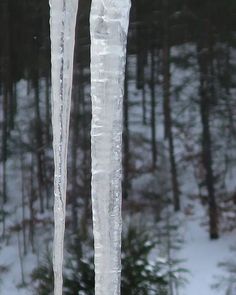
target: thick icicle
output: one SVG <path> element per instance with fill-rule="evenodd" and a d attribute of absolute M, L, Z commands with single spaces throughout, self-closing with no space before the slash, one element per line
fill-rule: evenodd
<path fill-rule="evenodd" d="M 124 88 L 124 75 L 126 56 L 126 42 L 129 18 L 130 0 L 93 0 L 92 5 L 90 18 L 91 40 L 91 72 L 92 114 L 92 128 L 91 132 L 92 142 L 92 190 L 93 222 L 95 246 L 95 295 L 116 295 L 120 294 L 121 253 L 121 229 L 122 225 L 121 214 L 121 169 L 122 141 L 122 112 Z"/>
<path fill-rule="evenodd" d="M 54 218 L 55 222 L 54 235 L 54 252 L 53 257 L 54 279 L 54 295 L 61 295 L 63 282 L 62 274 L 63 258 L 64 235 L 65 225 L 66 197 L 67 173 L 67 152 L 71 96 L 73 65 L 73 57 L 75 37 L 76 13 L 77 15 L 78 0 L 50 0 L 50 22 L 51 44 L 52 81 L 52 114 L 53 136 L 54 161 L 55 165 L 54 180 L 54 193 L 55 197 L 54 204 Z"/>

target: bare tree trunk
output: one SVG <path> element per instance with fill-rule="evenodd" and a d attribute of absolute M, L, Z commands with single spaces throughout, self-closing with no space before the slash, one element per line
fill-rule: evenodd
<path fill-rule="evenodd" d="M 147 120 L 146 116 L 147 118 L 146 112 L 147 114 L 146 102 L 147 104 L 146 99 L 146 94 L 145 79 L 143 83 L 142 96 L 142 116 L 143 124 L 145 125 L 147 124 Z"/>
<path fill-rule="evenodd" d="M 214 179 L 212 153 L 212 144 L 210 126 L 210 112 L 211 100 L 213 99 L 212 86 L 212 80 L 211 71 L 210 67 L 211 63 L 210 59 L 214 57 L 212 55 L 212 51 L 213 45 L 211 39 L 211 26 L 209 21 L 207 19 L 205 28 L 206 30 L 206 34 L 205 39 L 199 42 L 198 47 L 198 59 L 200 74 L 200 112 L 202 124 L 202 149 L 203 163 L 205 170 L 206 175 L 205 178 L 206 182 L 206 186 L 208 193 L 209 215 L 210 239 L 216 239 L 219 237 L 218 226 L 218 210 L 216 202 L 215 190 L 214 185 Z"/>
<path fill-rule="evenodd" d="M 71 150 L 71 157 L 72 161 L 71 172 L 72 173 L 71 178 L 72 187 L 71 198 L 71 205 L 72 221 L 72 225 L 73 233 L 76 233 L 78 229 L 78 221 L 77 208 L 78 204 L 77 203 L 78 192 L 77 175 L 78 177 L 77 168 L 77 163 L 78 165 L 77 156 L 78 141 L 79 135 L 79 118 L 80 114 L 79 105 L 79 100 L 80 98 L 78 94 L 79 94 L 79 89 L 77 89 L 76 94 L 72 96 L 72 102 L 71 123 L 72 139 Z M 79 84 L 78 88 L 79 86 L 80 88 L 80 82 Z"/>
<path fill-rule="evenodd" d="M 29 232 L 29 238 L 33 253 L 35 252 L 34 237 L 34 216 L 34 195 L 35 197 L 34 188 L 34 177 L 33 166 L 34 168 L 33 154 L 31 154 L 31 159 L 30 174 L 30 178 L 29 176 L 30 182 L 28 195 L 29 201 L 29 209 L 30 215 Z"/>
<path fill-rule="evenodd" d="M 3 165 L 2 174 L 2 201 L 4 205 L 7 201 L 6 179 L 6 169 L 7 155 L 7 151 L 8 133 L 8 123 L 7 125 L 8 117 L 8 109 L 7 105 L 8 101 L 8 94 L 6 89 L 4 86 L 3 110 L 3 121 L 2 140 L 2 159 Z"/>
<path fill-rule="evenodd" d="M 24 162 L 23 155 L 22 151 L 20 156 L 21 168 L 21 193 L 22 201 L 21 199 L 22 215 L 22 226 L 23 244 L 23 252 L 25 256 L 27 253 L 26 236 L 26 231 L 25 208 L 25 195 L 24 178 L 25 180 L 24 173 Z"/>
<path fill-rule="evenodd" d="M 37 165 L 37 171 L 38 185 L 38 189 L 40 205 L 40 210 L 43 214 L 44 210 L 44 189 L 43 162 L 43 145 L 42 128 L 42 124 L 40 112 L 40 107 L 39 88 L 39 84 L 38 77 L 35 77 L 34 81 L 35 99 L 35 104 L 36 124 L 36 145 Z"/>
<path fill-rule="evenodd" d="M 88 129 L 90 120 L 87 119 L 86 105 L 86 101 L 84 80 L 84 73 L 83 68 L 80 73 L 80 96 L 81 106 L 82 108 L 81 113 L 83 114 L 81 123 L 82 125 L 82 148 L 83 152 L 82 167 L 82 177 L 84 186 L 83 186 L 84 208 L 82 219 L 81 224 L 82 222 L 82 232 L 83 238 L 87 239 L 88 231 L 87 222 L 91 216 L 90 215 L 89 207 L 90 205 L 90 198 L 87 197 L 91 194 L 90 188 L 91 178 L 91 173 L 88 172 L 89 167 L 91 167 L 91 162 L 90 152 L 91 150 L 90 141 L 88 137 Z"/>
<path fill-rule="evenodd" d="M 20 232 L 18 229 L 17 236 L 18 252 L 20 262 L 21 278 L 21 282 L 22 286 L 25 286 L 25 280 L 24 267 L 24 263 L 23 259 L 24 259 L 21 246 L 20 236 Z"/>
<path fill-rule="evenodd" d="M 144 31 L 143 27 L 139 25 L 137 28 L 137 51 L 136 70 L 136 84 L 138 89 L 142 89 L 144 85 L 144 66 L 145 60 L 144 43 Z"/>
<path fill-rule="evenodd" d="M 169 4 L 168 0 L 164 0 L 164 19 L 163 54 L 163 84 L 164 102 L 163 100 L 164 106 L 164 111 L 165 133 L 165 137 L 168 141 L 169 149 L 169 154 L 171 169 L 171 176 L 172 184 L 173 198 L 175 212 L 180 210 L 180 199 L 179 186 L 177 174 L 177 168 L 175 156 L 174 142 L 173 133 L 173 126 L 171 110 L 170 95 L 170 51 L 169 28 L 169 19 L 168 21 L 169 15 L 168 10 Z"/>
<path fill-rule="evenodd" d="M 46 139 L 47 145 L 51 144 L 50 128 L 51 124 L 50 109 L 50 84 L 49 77 L 46 77 L 46 93 L 45 97 L 46 113 Z"/>
<path fill-rule="evenodd" d="M 217 239 L 219 235 L 218 234 L 218 215 L 216 202 L 215 198 L 214 179 L 212 167 L 212 163 L 211 140 L 211 136 L 209 122 L 209 101 L 205 92 L 204 86 L 203 86 L 205 82 L 201 81 L 201 91 L 200 89 L 201 95 L 200 108 L 202 124 L 202 144 L 203 162 L 206 172 L 206 185 L 208 193 L 209 203 L 209 211 L 210 239 Z"/>
<path fill-rule="evenodd" d="M 9 5 L 8 1 L 4 0 L 0 2 L 0 7 L 3 16 L 1 20 L 2 29 L 4 32 L 4 39 L 2 43 L 2 57 L 0 67 L 1 74 L 3 78 L 2 88 L 3 92 L 2 113 L 2 132 L 1 136 L 2 141 L 1 146 L 2 175 L 2 179 L 1 198 L 0 203 L 1 201 L 2 221 L 2 238 L 6 237 L 5 236 L 5 217 L 6 219 L 4 206 L 6 203 L 8 198 L 7 195 L 7 182 L 6 178 L 7 172 L 7 165 L 8 151 L 7 144 L 8 146 L 9 123 L 9 106 L 11 85 L 10 72 L 10 40 L 9 35 L 10 37 L 9 18 Z"/>
<path fill-rule="evenodd" d="M 4 41 L 2 44 L 3 48 L 2 49 L 3 54 L 2 61 L 2 69 L 1 69 L 3 77 L 3 117 L 2 140 L 2 160 L 3 164 L 2 195 L 3 204 L 7 203 L 6 177 L 6 167 L 7 155 L 8 151 L 7 149 L 8 139 L 9 125 L 9 121 L 10 115 L 9 117 L 10 94 L 11 87 L 10 70 L 10 42 L 9 35 L 10 37 L 9 28 L 9 4 L 7 0 L 3 0 L 1 4 L 1 8 L 3 12 L 3 16 L 2 23 L 4 32 L 5 30 L 4 37 Z"/>
<path fill-rule="evenodd" d="M 123 113 L 124 111 L 123 118 L 123 125 L 124 123 L 123 132 L 123 183 L 122 187 L 123 197 L 124 199 L 128 199 L 129 190 L 130 186 L 129 181 L 129 160 L 130 156 L 129 151 L 129 103 L 128 82 L 128 70 L 127 72 L 128 66 L 128 57 L 127 55 L 126 64 L 126 72 L 124 90 Z"/>
<path fill-rule="evenodd" d="M 156 106 L 155 87 L 155 53 L 154 46 L 155 45 L 151 44 L 151 66 L 150 64 L 151 70 L 150 88 L 151 92 L 151 134 L 152 154 L 152 159 L 153 169 L 157 168 L 156 167 L 157 157 L 157 153 L 156 134 Z"/>

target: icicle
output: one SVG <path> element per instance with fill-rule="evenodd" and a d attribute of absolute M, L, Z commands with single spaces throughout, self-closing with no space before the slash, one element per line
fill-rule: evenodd
<path fill-rule="evenodd" d="M 67 170 L 67 151 L 68 141 L 69 121 L 71 98 L 73 63 L 73 57 L 75 37 L 75 29 L 78 0 L 49 0 L 50 6 L 51 55 L 52 71 L 52 114 L 53 136 L 54 161 L 55 165 L 54 180 L 54 193 L 55 197 L 54 206 L 54 218 L 55 222 L 54 237 L 54 252 L 53 257 L 54 279 L 54 295 L 61 295 L 63 282 L 62 277 L 63 254 L 65 222 L 66 200 Z"/>
<path fill-rule="evenodd" d="M 92 142 L 92 190 L 93 222 L 95 246 L 95 295 L 116 295 L 120 294 L 121 253 L 121 229 L 122 225 L 121 214 L 121 171 L 122 141 L 122 112 L 124 88 L 124 75 L 126 55 L 126 44 L 130 5 L 130 0 L 93 0 L 90 19 L 91 33 L 91 71 L 92 115 L 92 128 L 91 132 Z"/>

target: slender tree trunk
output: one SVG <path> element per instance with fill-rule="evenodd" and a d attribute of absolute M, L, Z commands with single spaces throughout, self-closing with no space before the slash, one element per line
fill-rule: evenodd
<path fill-rule="evenodd" d="M 144 35 L 143 33 L 144 31 L 142 26 L 138 25 L 137 30 L 137 51 L 136 68 L 137 72 L 136 73 L 136 84 L 138 89 L 142 89 L 144 85 L 144 65 L 145 61 L 144 42 Z"/>
<path fill-rule="evenodd" d="M 147 117 L 146 119 L 147 114 L 146 116 L 147 111 L 146 108 L 147 110 L 146 106 L 147 102 L 146 101 L 146 94 L 145 79 L 143 83 L 142 94 L 142 116 L 143 124 L 146 125 L 147 123 Z"/>
<path fill-rule="evenodd" d="M 200 91 L 201 95 L 200 108 L 202 124 L 202 147 L 203 161 L 206 172 L 206 184 L 208 193 L 209 203 L 209 212 L 210 234 L 210 239 L 217 239 L 219 235 L 218 234 L 218 215 L 216 202 L 215 198 L 214 179 L 212 165 L 211 139 L 210 127 L 209 122 L 209 110 L 210 112 L 209 101 L 206 92 L 204 88 L 204 83 L 205 82 L 201 81 L 201 89 Z"/>
<path fill-rule="evenodd" d="M 88 136 L 88 130 L 89 124 L 87 119 L 86 104 L 86 99 L 84 86 L 84 73 L 83 68 L 80 73 L 80 93 L 81 109 L 82 107 L 81 113 L 83 114 L 81 123 L 82 125 L 82 148 L 83 152 L 82 167 L 82 173 L 84 188 L 83 186 L 84 205 L 84 209 L 82 219 L 82 234 L 85 239 L 87 238 L 88 232 L 87 223 L 90 216 L 89 205 L 90 207 L 90 200 L 87 196 L 91 195 L 90 187 L 91 179 L 91 175 L 88 171 L 88 167 L 91 167 L 90 156 L 91 147 L 90 146 L 90 142 Z"/>
<path fill-rule="evenodd" d="M 21 243 L 20 238 L 20 231 L 17 232 L 17 236 L 18 252 L 20 262 L 21 278 L 21 283 L 24 287 L 25 284 L 25 280 L 24 267 L 24 257 L 22 251 Z"/>
<path fill-rule="evenodd" d="M 3 0 L 1 4 L 1 8 L 3 12 L 3 16 L 2 23 L 4 32 L 5 30 L 4 37 L 4 41 L 2 44 L 2 50 L 3 54 L 2 61 L 2 69 L 1 69 L 3 77 L 3 116 L 2 139 L 2 160 L 3 164 L 2 177 L 2 200 L 4 205 L 7 201 L 7 191 L 6 184 L 7 164 L 6 166 L 8 149 L 7 147 L 8 143 L 9 121 L 10 116 L 9 116 L 10 94 L 11 90 L 10 67 L 10 40 L 9 17 L 9 4 L 7 0 Z"/>
<path fill-rule="evenodd" d="M 137 5 L 136 8 L 137 28 L 136 34 L 137 38 L 137 54 L 136 71 L 137 69 L 136 78 L 136 84 L 138 89 L 143 89 L 144 85 L 144 80 L 145 80 L 144 76 L 144 72 L 145 66 L 147 63 L 148 50 L 147 41 L 147 28 L 145 25 L 145 16 L 149 13 L 149 9 L 145 6 L 144 8 L 142 5 Z"/>
<path fill-rule="evenodd" d="M 216 201 L 215 191 L 214 184 L 213 161 L 212 154 L 212 143 L 210 125 L 210 114 L 211 102 L 213 98 L 212 88 L 211 63 L 210 59 L 213 58 L 211 49 L 213 45 L 211 41 L 211 26 L 209 21 L 206 21 L 206 34 L 205 39 L 199 42 L 198 47 L 198 59 L 200 74 L 200 112 L 202 124 L 202 148 L 203 164 L 205 169 L 206 177 L 205 175 L 206 187 L 208 192 L 209 214 L 210 239 L 216 239 L 219 237 L 218 226 L 218 211 Z"/>
<path fill-rule="evenodd" d="M 180 199 L 179 186 L 177 174 L 177 168 L 175 156 L 174 142 L 173 133 L 173 126 L 171 110 L 170 93 L 170 51 L 169 28 L 169 23 L 168 19 L 169 15 L 168 10 L 169 5 L 168 0 L 164 0 L 164 19 L 163 54 L 163 87 L 164 101 L 163 99 L 164 107 L 165 137 L 168 141 L 169 149 L 169 154 L 171 169 L 171 176 L 172 184 L 173 198 L 175 212 L 180 210 Z"/>
<path fill-rule="evenodd" d="M 128 78 L 128 70 L 127 72 L 128 66 L 128 57 L 127 55 L 126 64 L 126 72 L 124 90 L 123 113 L 124 111 L 123 118 L 123 125 L 124 123 L 123 132 L 123 188 L 122 190 L 124 199 L 128 199 L 129 189 L 130 184 L 129 183 L 129 157 L 130 159 L 129 150 L 129 107 Z"/>
<path fill-rule="evenodd" d="M 21 168 L 21 193 L 22 201 L 21 199 L 22 215 L 22 226 L 23 244 L 23 252 L 25 256 L 27 253 L 26 235 L 26 228 L 25 211 L 25 190 L 24 181 L 25 177 L 24 172 L 24 160 L 22 151 L 20 156 Z"/>
<path fill-rule="evenodd" d="M 2 174 L 2 195 L 3 203 L 4 205 L 7 201 L 6 179 L 6 171 L 7 153 L 8 133 L 8 127 L 7 129 L 8 123 L 7 125 L 8 117 L 8 107 L 7 109 L 8 95 L 7 91 L 4 86 L 3 110 L 3 120 L 2 139 L 2 159 L 3 165 Z"/>
<path fill-rule="evenodd" d="M 46 139 L 47 145 L 51 144 L 51 140 L 50 129 L 51 124 L 50 107 L 50 84 L 49 77 L 46 77 L 46 93 L 45 97 L 46 113 Z"/>
<path fill-rule="evenodd" d="M 33 154 L 31 154 L 31 158 L 30 175 L 30 182 L 28 195 L 29 201 L 29 212 L 30 216 L 29 231 L 29 238 L 33 253 L 35 252 L 34 237 L 34 216 L 34 194 L 35 196 L 34 189 L 34 171 L 33 166 L 34 168 Z"/>
<path fill-rule="evenodd" d="M 10 110 L 9 114 L 9 118 L 8 123 L 10 131 L 11 130 L 13 130 L 15 126 L 15 116 L 17 112 L 17 98 L 16 85 L 17 84 L 12 81 L 11 80 L 11 72 L 10 61 L 9 64 L 9 68 L 10 66 L 9 73 L 9 90 L 8 88 L 9 94 L 9 110 Z M 10 60 L 10 57 L 9 58 Z"/>
<path fill-rule="evenodd" d="M 38 78 L 37 76 L 34 80 L 35 100 L 35 104 L 36 124 L 36 146 L 37 164 L 37 168 L 38 188 L 40 207 L 40 210 L 43 214 L 44 210 L 44 189 L 43 162 L 43 146 L 42 127 L 42 123 L 40 111 L 40 107 L 39 88 L 39 83 Z"/>
<path fill-rule="evenodd" d="M 10 72 L 10 39 L 9 16 L 9 1 L 3 0 L 0 4 L 0 9 L 2 12 L 1 26 L 4 33 L 3 35 L 4 39 L 2 43 L 1 50 L 2 54 L 1 56 L 0 73 L 3 78 L 2 85 L 3 100 L 2 105 L 2 125 L 1 144 L 2 178 L 1 197 L 0 204 L 1 202 L 2 222 L 2 238 L 5 238 L 5 219 L 6 219 L 4 206 L 6 203 L 8 198 L 7 195 L 7 181 L 6 177 L 7 173 L 8 143 L 9 127 L 9 111 L 10 91 L 11 87 Z"/>
<path fill-rule="evenodd" d="M 151 66 L 150 64 L 151 72 L 150 86 L 151 96 L 151 134 L 152 154 L 152 159 L 153 169 L 157 168 L 156 167 L 157 159 L 157 152 L 156 133 L 156 105 L 155 86 L 155 52 L 153 44 L 151 44 Z"/>
<path fill-rule="evenodd" d="M 72 188 L 71 198 L 72 221 L 72 225 L 73 233 L 76 233 L 78 229 L 78 224 L 77 205 L 78 188 L 77 179 L 77 175 L 78 177 L 77 168 L 77 163 L 78 165 L 77 156 L 78 141 L 79 135 L 78 131 L 79 127 L 79 118 L 80 114 L 79 105 L 79 100 L 80 98 L 78 94 L 80 90 L 78 90 L 76 94 L 72 96 L 72 105 L 71 120 L 72 142 L 71 147 L 71 151 L 72 163 L 71 170 L 72 176 L 71 174 Z M 80 82 L 79 84 L 78 88 L 79 86 L 80 88 Z"/>

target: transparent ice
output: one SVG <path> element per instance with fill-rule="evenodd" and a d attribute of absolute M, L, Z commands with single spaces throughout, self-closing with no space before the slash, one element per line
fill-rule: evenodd
<path fill-rule="evenodd" d="M 52 90 L 52 115 L 53 137 L 54 161 L 55 166 L 54 179 L 54 218 L 55 222 L 54 235 L 54 250 L 53 257 L 54 279 L 54 295 L 61 295 L 63 282 L 62 276 L 63 256 L 64 235 L 65 225 L 66 197 L 67 175 L 67 151 L 68 141 L 69 121 L 71 98 L 73 63 L 73 59 L 75 36 L 76 17 L 78 5 L 78 0 L 49 0 L 50 6 L 50 32 L 51 38 Z"/>
<path fill-rule="evenodd" d="M 92 5 L 90 19 L 91 49 L 91 80 L 92 110 L 92 127 L 91 131 L 92 151 L 92 191 L 93 223 L 95 250 L 95 295 L 116 295 L 120 294 L 121 257 L 121 229 L 122 225 L 121 212 L 121 183 L 122 167 L 121 163 L 122 157 L 122 118 L 124 87 L 124 76 L 126 57 L 126 45 L 130 6 L 130 0 L 93 0 Z"/>

